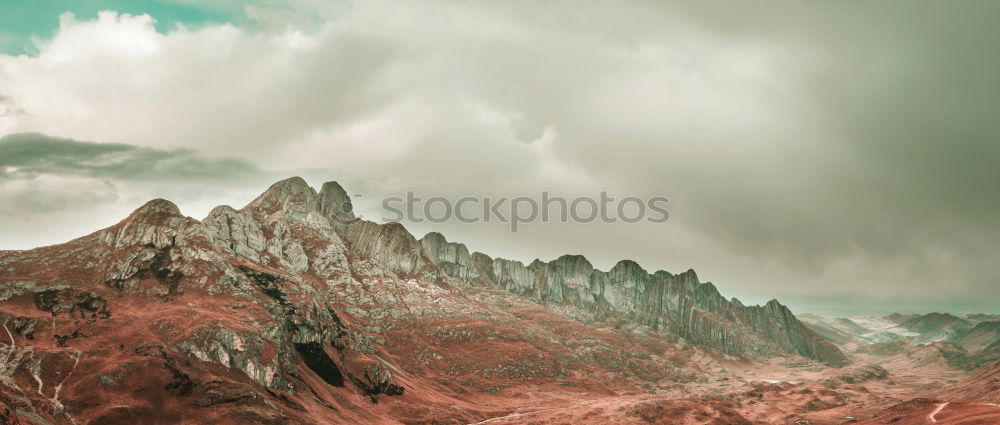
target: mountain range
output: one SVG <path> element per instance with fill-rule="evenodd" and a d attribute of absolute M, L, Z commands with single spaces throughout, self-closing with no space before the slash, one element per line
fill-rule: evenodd
<path fill-rule="evenodd" d="M 436 232 L 417 238 L 399 223 L 377 223 L 356 218 L 344 188 L 332 181 L 317 190 L 298 177 L 279 181 L 242 209 L 219 205 L 201 220 L 184 216 L 175 204 L 161 199 L 149 201 L 116 225 L 62 244 L 21 251 L 0 251 L 0 314 L 7 339 L 0 347 L 0 423 L 46 424 L 205 423 L 309 424 L 314 423 L 416 424 L 527 423 L 826 423 L 891 420 L 891 406 L 924 396 L 937 396 L 943 382 L 969 382 L 963 401 L 980 415 L 994 412 L 982 405 L 996 399 L 997 321 L 991 316 L 961 318 L 947 314 L 851 319 L 795 314 L 775 299 L 763 305 L 747 305 L 724 295 L 694 272 L 649 271 L 627 259 L 602 272 L 579 254 L 525 264 L 470 250 Z M 912 403 L 896 410 L 918 416 L 941 403 Z M 942 418 L 964 409 L 957 403 L 941 410 Z"/>

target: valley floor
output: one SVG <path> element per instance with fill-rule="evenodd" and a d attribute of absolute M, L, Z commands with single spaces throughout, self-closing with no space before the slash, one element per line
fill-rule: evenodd
<path fill-rule="evenodd" d="M 550 388 L 510 388 L 503 391 L 507 411 L 473 424 L 719 424 L 784 424 L 811 425 L 857 423 L 871 424 L 942 423 L 1000 424 L 1000 406 L 994 403 L 958 401 L 965 398 L 957 393 L 950 402 L 948 389 L 972 377 L 973 373 L 945 368 L 917 367 L 895 360 L 884 365 L 888 376 L 883 378 L 858 374 L 856 383 L 850 376 L 857 368 L 836 369 L 805 361 L 780 359 L 767 363 L 736 362 L 701 359 L 704 366 L 718 370 L 716 377 L 704 382 L 687 383 L 681 388 L 657 388 L 647 392 L 623 392 L 608 396 L 553 392 Z M 876 363 L 879 359 L 859 357 L 853 359 L 858 364 Z"/>

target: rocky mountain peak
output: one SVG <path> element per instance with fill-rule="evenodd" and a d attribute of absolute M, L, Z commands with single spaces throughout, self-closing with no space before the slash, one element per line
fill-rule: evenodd
<path fill-rule="evenodd" d="M 265 215 L 269 215 L 281 210 L 290 204 L 303 204 L 308 203 L 314 199 L 317 193 L 314 189 L 307 184 L 303 178 L 295 176 L 278 182 L 273 184 L 259 196 L 248 204 L 245 208 L 259 212 Z"/>
<path fill-rule="evenodd" d="M 323 184 L 318 194 L 317 208 L 325 216 L 333 218 L 336 223 L 348 223 L 353 221 L 356 217 L 351 199 L 341 185 L 334 181 L 330 181 Z"/>
<path fill-rule="evenodd" d="M 230 216 L 233 215 L 238 214 L 238 211 L 229 205 L 219 205 L 212 209 L 203 221 L 206 221 L 220 217 Z"/>
<path fill-rule="evenodd" d="M 445 236 L 439 232 L 428 232 L 421 240 L 422 242 L 425 241 L 430 244 L 437 245 L 442 245 L 448 243 L 448 242 Z"/>
<path fill-rule="evenodd" d="M 667 271 L 663 270 L 658 270 L 653 273 L 653 277 L 658 279 L 662 279 L 671 278 L 675 275 Z"/>
<path fill-rule="evenodd" d="M 692 269 L 688 269 L 688 270 L 684 272 L 677 275 L 677 277 L 681 278 L 685 280 L 694 281 L 696 282 L 700 280 L 699 279 L 696 272 Z"/>
<path fill-rule="evenodd" d="M 165 199 L 157 198 L 147 202 L 135 210 L 133 212 L 129 217 L 142 216 L 158 215 L 175 216 L 182 216 L 179 207 L 171 201 Z"/>
<path fill-rule="evenodd" d="M 423 254 L 427 256 L 433 263 L 439 266 L 446 264 L 453 264 L 466 267 L 471 267 L 471 257 L 467 248 L 464 244 L 448 242 L 444 235 L 438 232 L 430 232 L 419 240 Z"/>
<path fill-rule="evenodd" d="M 640 273 L 647 274 L 649 273 L 636 262 L 628 259 L 625 259 L 618 262 L 612 267 L 612 271 L 619 271 L 625 273 Z"/>
<path fill-rule="evenodd" d="M 588 268 L 592 269 L 594 267 L 585 256 L 578 254 L 564 254 L 551 262 L 551 264 L 564 264 L 573 265 L 573 267 Z"/>
<path fill-rule="evenodd" d="M 579 278 L 585 276 L 589 276 L 594 270 L 593 264 L 582 255 L 566 254 L 546 264 L 551 277 L 555 277 L 559 279 L 568 279 Z"/>
<path fill-rule="evenodd" d="M 180 213 L 178 206 L 170 201 L 163 199 L 154 199 L 139 207 L 126 218 L 114 226 L 103 231 L 105 243 L 116 247 L 141 244 L 151 244 L 159 248 L 172 244 L 178 228 L 188 219 Z"/>

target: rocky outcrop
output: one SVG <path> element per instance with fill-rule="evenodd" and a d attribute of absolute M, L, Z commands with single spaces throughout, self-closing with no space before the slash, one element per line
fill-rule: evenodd
<path fill-rule="evenodd" d="M 353 223 L 358 220 L 353 210 L 353 204 L 350 198 L 344 189 L 336 182 L 326 182 L 322 186 L 318 194 L 317 203 L 316 207 L 322 215 L 329 218 L 334 226 L 339 227 L 345 226 Z"/>
<path fill-rule="evenodd" d="M 545 303 L 575 306 L 602 316 L 616 315 L 680 336 L 696 344 L 738 357 L 747 358 L 785 353 L 796 354 L 835 365 L 848 364 L 847 359 L 837 347 L 823 339 L 800 322 L 788 308 L 773 300 L 764 306 L 748 306 L 725 299 L 711 283 L 701 283 L 693 270 L 677 275 L 662 271 L 650 274 L 633 261 L 623 260 L 607 272 L 596 270 L 584 256 L 566 255 L 547 263 L 537 260 L 526 266 L 520 262 L 482 255 L 474 262 L 463 244 L 449 242 L 439 233 L 430 233 L 421 240 L 422 252 L 448 275 L 463 279 L 473 279 Z"/>
<path fill-rule="evenodd" d="M 215 237 L 215 242 L 224 249 L 255 262 L 261 262 L 260 253 L 266 249 L 266 238 L 260 225 L 248 211 L 238 211 L 227 205 L 215 207 L 202 222 Z"/>
<path fill-rule="evenodd" d="M 370 221 L 361 220 L 341 230 L 341 235 L 352 252 L 362 257 L 370 260 L 384 267 L 388 270 L 398 275 L 408 277 L 416 275 L 423 269 L 424 265 L 419 242 L 399 223 L 378 224 Z"/>
<path fill-rule="evenodd" d="M 419 240 L 421 252 L 429 261 L 440 268 L 449 275 L 460 279 L 469 280 L 481 278 L 480 269 L 473 264 L 473 258 L 464 244 L 448 242 L 442 234 L 432 231 Z M 486 259 L 480 258 L 481 261 Z"/>

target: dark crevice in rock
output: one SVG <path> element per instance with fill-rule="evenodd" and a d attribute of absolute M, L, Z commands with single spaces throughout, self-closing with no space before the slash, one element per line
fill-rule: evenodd
<path fill-rule="evenodd" d="M 296 350 L 302 355 L 303 359 L 307 366 L 326 382 L 331 385 L 338 387 L 344 387 L 344 378 L 338 366 L 325 352 L 321 344 L 314 342 L 308 342 L 306 343 L 294 343 Z"/>
<path fill-rule="evenodd" d="M 350 344 L 350 337 L 347 326 L 331 307 L 327 306 L 327 310 L 330 314 L 332 318 L 332 327 L 333 333 L 331 336 L 330 341 L 332 346 L 339 351 L 343 351 Z"/>
<path fill-rule="evenodd" d="M 183 372 L 172 363 L 169 359 L 165 359 L 164 367 L 171 373 L 172 379 L 167 384 L 165 388 L 179 396 L 184 396 L 190 394 L 196 384 L 191 379 L 189 375 Z"/>
<path fill-rule="evenodd" d="M 21 316 L 13 319 L 12 323 L 14 332 L 28 340 L 33 340 L 35 327 L 39 319 L 35 319 Z"/>
<path fill-rule="evenodd" d="M 305 407 L 290 398 L 286 393 L 282 392 L 275 392 L 268 388 L 264 388 L 267 394 L 272 397 L 279 401 L 284 405 L 288 407 L 300 411 L 305 412 L 309 411 Z M 334 407 L 324 403 L 325 406 L 333 410 L 339 410 Z M 317 394 L 317 400 L 319 397 Z"/>
<path fill-rule="evenodd" d="M 348 348 L 351 340 L 348 327 L 332 308 L 325 306 L 329 316 L 329 321 L 318 322 L 307 318 L 310 314 L 302 312 L 297 304 L 291 301 L 278 285 L 286 280 L 280 276 L 260 271 L 244 266 L 238 266 L 239 270 L 252 281 L 266 295 L 278 303 L 279 308 L 268 309 L 282 329 L 282 339 L 291 343 L 307 367 L 327 383 L 336 387 L 343 387 L 348 380 L 364 391 L 367 396 L 372 397 L 372 385 L 356 378 L 338 364 L 324 349 L 326 342 L 339 353 Z M 303 327 L 311 329 L 306 334 L 311 335 L 302 339 L 300 333 Z M 319 335 L 318 340 L 308 340 L 315 337 Z"/>
<path fill-rule="evenodd" d="M 191 378 L 188 374 L 184 372 L 176 365 L 176 361 L 170 356 L 163 346 L 159 344 L 136 347 L 134 354 L 157 358 L 162 360 L 164 368 L 171 374 L 171 378 L 164 388 L 177 396 L 185 396 L 191 393 L 197 384 Z"/>
<path fill-rule="evenodd" d="M 79 318 L 87 318 L 88 313 L 91 318 L 109 318 L 111 314 L 107 307 L 107 302 L 103 297 L 95 295 L 88 291 L 78 291 L 71 289 L 51 289 L 35 293 L 33 297 L 33 303 L 38 310 L 48 312 L 55 316 L 62 312 L 67 312 L 72 316 L 79 312 Z"/>
<path fill-rule="evenodd" d="M 391 382 L 392 376 L 382 365 L 372 365 L 365 368 L 365 379 L 369 385 L 365 388 L 365 392 L 370 395 L 385 394 L 391 396 L 403 395 L 404 390 L 403 386 Z"/>
<path fill-rule="evenodd" d="M 80 338 L 85 336 L 77 329 L 71 334 L 67 335 L 53 334 L 53 338 L 56 342 L 58 346 L 64 347 L 68 345 L 68 341 L 72 339 Z"/>
<path fill-rule="evenodd" d="M 283 280 L 280 276 L 257 271 L 245 266 L 238 266 L 240 271 L 254 282 L 264 294 L 273 299 L 283 306 L 291 306 L 286 296 L 278 287 L 277 283 Z"/>
<path fill-rule="evenodd" d="M 391 373 L 384 367 L 380 364 L 371 364 L 364 367 L 363 379 L 358 377 L 349 370 L 344 370 L 348 380 L 374 403 L 378 403 L 378 394 L 384 394 L 388 396 L 398 396 L 404 393 L 405 388 L 393 382 Z"/>

